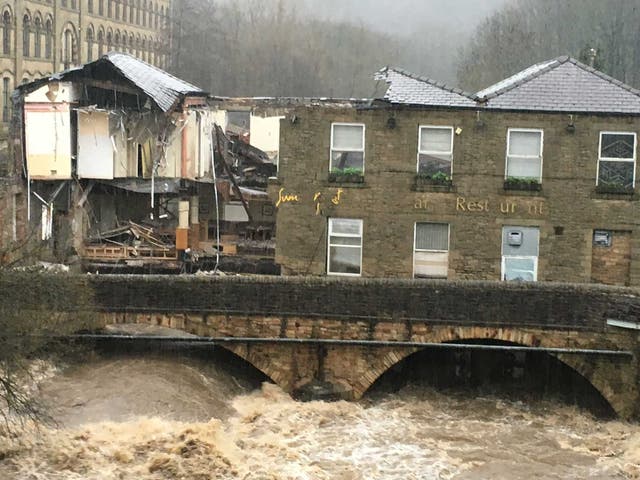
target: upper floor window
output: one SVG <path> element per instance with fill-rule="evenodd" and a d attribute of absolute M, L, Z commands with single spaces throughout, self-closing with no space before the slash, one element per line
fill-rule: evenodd
<path fill-rule="evenodd" d="M 93 0 L 88 0 L 87 9 L 88 9 L 88 13 L 94 13 L 94 7 Z"/>
<path fill-rule="evenodd" d="M 25 15 L 23 19 L 23 56 L 28 57 L 30 56 L 30 39 L 31 35 L 30 32 L 31 26 L 31 22 L 29 16 Z"/>
<path fill-rule="evenodd" d="M 362 254 L 362 241 L 363 221 L 359 219 L 329 218 L 328 237 L 327 274 L 357 276 L 361 274 Z"/>
<path fill-rule="evenodd" d="M 365 132 L 365 128 L 364 124 L 332 123 L 331 138 L 330 171 L 350 171 L 364 173 L 364 159 L 365 153 L 364 148 Z"/>
<path fill-rule="evenodd" d="M 418 153 L 417 168 L 418 173 L 430 176 L 439 174 L 450 177 L 452 172 L 453 144 L 453 127 L 420 126 L 419 131 Z"/>
<path fill-rule="evenodd" d="M 10 103 L 10 79 L 5 76 L 2 80 L 2 98 L 3 104 L 2 117 L 2 121 L 6 123 L 9 121 L 10 115 L 11 104 Z"/>
<path fill-rule="evenodd" d="M 417 222 L 415 226 L 414 249 L 414 277 L 437 278 L 447 278 L 448 272 L 449 230 L 449 225 L 445 223 L 425 223 Z"/>
<path fill-rule="evenodd" d="M 41 57 L 41 48 L 42 26 L 42 21 L 38 16 L 35 20 L 34 45 L 34 56 L 38 58 Z"/>
<path fill-rule="evenodd" d="M 45 27 L 45 57 L 49 60 L 52 56 L 52 39 L 53 41 L 52 34 L 53 36 L 52 29 L 52 21 L 49 17 L 46 22 Z"/>
<path fill-rule="evenodd" d="M 635 183 L 636 134 L 631 132 L 600 132 L 598 167 L 597 184 L 600 187 L 627 190 L 634 189 Z"/>
<path fill-rule="evenodd" d="M 532 180 L 541 183 L 542 177 L 542 164 L 543 134 L 543 130 L 521 129 L 508 129 L 506 166 L 505 177 L 507 178 Z"/>
<path fill-rule="evenodd" d="M 2 21 L 2 25 L 3 29 L 2 33 L 3 53 L 5 54 L 9 54 L 11 50 L 11 28 L 12 18 L 10 12 L 5 10 L 3 14 Z"/>
<path fill-rule="evenodd" d="M 98 9 L 99 15 L 104 16 L 104 4 L 105 0 L 99 0 Z"/>

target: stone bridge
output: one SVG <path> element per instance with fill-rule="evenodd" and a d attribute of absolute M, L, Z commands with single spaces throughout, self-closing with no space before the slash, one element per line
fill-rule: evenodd
<path fill-rule="evenodd" d="M 460 282 L 303 277 L 224 277 L 208 278 L 188 276 L 57 276 L 46 283 L 49 289 L 60 289 L 58 296 L 49 292 L 46 300 L 54 310 L 72 310 L 73 291 L 86 291 L 92 300 L 83 308 L 91 308 L 91 328 L 121 323 L 140 323 L 166 326 L 211 339 L 255 366 L 286 391 L 292 392 L 318 382 L 327 385 L 344 398 L 359 399 L 384 372 L 410 355 L 422 349 L 439 347 L 444 343 L 498 343 L 545 352 L 555 356 L 589 381 L 623 418 L 640 417 L 640 339 L 638 327 L 640 312 L 640 289 L 546 283 Z"/>

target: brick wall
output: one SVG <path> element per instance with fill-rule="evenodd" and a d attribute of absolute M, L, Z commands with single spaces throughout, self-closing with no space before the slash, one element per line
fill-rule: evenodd
<path fill-rule="evenodd" d="M 595 192 L 600 130 L 639 132 L 640 118 L 574 115 L 575 133 L 568 132 L 569 116 L 565 114 L 481 112 L 478 127 L 476 110 L 361 109 L 328 104 L 314 107 L 297 107 L 289 115 L 296 115 L 297 122 L 282 121 L 279 182 L 271 186 L 270 193 L 275 201 L 281 188 L 284 194 L 298 195 L 298 200 L 281 204 L 278 210 L 276 259 L 282 266 L 284 273 L 326 275 L 327 217 L 359 218 L 363 220 L 362 275 L 368 277 L 412 277 L 413 233 L 415 222 L 445 222 L 451 225 L 449 279 L 474 279 L 499 280 L 501 271 L 501 231 L 503 225 L 536 226 L 540 228 L 539 281 L 591 282 L 592 229 L 629 230 L 631 250 L 630 285 L 640 284 L 640 234 L 634 229 L 635 219 L 640 213 L 637 195 L 606 195 Z M 436 125 L 460 127 L 460 134 L 454 136 L 453 192 L 413 191 L 415 173 L 419 125 Z M 504 191 L 506 141 L 508 128 L 538 128 L 544 131 L 542 191 L 538 192 Z M 365 123 L 365 184 L 333 184 L 328 182 L 331 122 Z M 488 210 L 467 211 L 458 207 L 461 201 L 486 203 Z M 394 129 L 387 128 L 387 119 L 393 116 L 397 122 Z M 342 189 L 339 205 L 332 204 L 338 188 Z M 321 193 L 319 216 L 313 197 Z"/>

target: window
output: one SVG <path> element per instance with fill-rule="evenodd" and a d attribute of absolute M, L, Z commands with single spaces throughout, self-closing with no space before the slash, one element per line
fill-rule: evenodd
<path fill-rule="evenodd" d="M 45 29 L 45 55 L 47 59 L 50 59 L 52 55 L 52 20 L 47 18 Z"/>
<path fill-rule="evenodd" d="M 106 0 L 99 0 L 99 15 L 104 16 L 104 1 Z"/>
<path fill-rule="evenodd" d="M 88 13 L 94 14 L 94 7 L 93 0 L 88 0 Z"/>
<path fill-rule="evenodd" d="M 39 18 L 35 18 L 35 26 L 34 49 L 34 55 L 37 59 L 41 57 L 41 48 L 42 26 L 42 20 Z"/>
<path fill-rule="evenodd" d="M 86 33 L 87 51 L 87 62 L 89 62 L 93 61 L 93 55 L 94 35 L 93 30 L 92 28 L 88 28 Z"/>
<path fill-rule="evenodd" d="M 444 174 L 450 177 L 452 172 L 453 144 L 453 127 L 442 127 L 420 126 L 419 131 L 418 158 L 417 172 L 431 176 L 439 173 Z"/>
<path fill-rule="evenodd" d="M 629 189 L 633 189 L 635 185 L 636 134 L 623 132 L 601 132 L 600 134 L 597 185 L 605 187 L 617 187 Z"/>
<path fill-rule="evenodd" d="M 414 235 L 414 277 L 419 278 L 446 278 L 448 274 L 449 229 L 449 225 L 444 223 L 416 223 Z"/>
<path fill-rule="evenodd" d="M 73 64 L 76 61 L 75 54 L 76 47 L 75 42 L 75 38 L 73 33 L 70 29 L 66 29 L 63 33 L 63 43 L 62 47 L 63 55 L 63 61 L 64 69 L 69 69 Z"/>
<path fill-rule="evenodd" d="M 112 18 L 113 14 L 113 0 L 107 0 L 107 16 L 110 18 Z"/>
<path fill-rule="evenodd" d="M 10 79 L 6 77 L 2 79 L 2 98 L 3 102 L 2 119 L 3 122 L 8 122 L 10 118 Z"/>
<path fill-rule="evenodd" d="M 541 183 L 542 177 L 542 164 L 543 130 L 509 129 L 508 133 L 506 167 L 506 172 L 505 177 L 509 178 L 530 179 Z"/>
<path fill-rule="evenodd" d="M 504 226 L 502 234 L 502 280 L 507 281 L 537 281 L 537 276 L 538 257 L 539 241 L 539 228 L 535 227 L 509 226 Z"/>
<path fill-rule="evenodd" d="M 101 29 L 100 31 L 99 29 L 97 37 L 98 43 L 98 57 L 101 57 L 104 53 L 104 33 Z"/>
<path fill-rule="evenodd" d="M 23 57 L 30 57 L 30 40 L 31 34 L 30 36 L 31 22 L 29 16 L 25 15 L 23 19 Z"/>
<path fill-rule="evenodd" d="M 361 274 L 362 252 L 362 236 L 363 224 L 362 220 L 354 219 L 330 218 L 329 223 L 327 270 L 328 274 L 337 275 L 346 275 L 357 276 Z"/>
<path fill-rule="evenodd" d="M 11 21 L 12 23 L 11 14 L 6 10 L 3 14 L 3 30 L 2 34 L 3 52 L 5 54 L 10 54 L 11 48 Z"/>
<path fill-rule="evenodd" d="M 331 147 L 330 170 L 335 170 L 342 171 L 346 169 L 353 169 L 364 173 L 364 150 L 365 128 L 364 124 L 356 124 L 332 123 L 331 140 Z"/>

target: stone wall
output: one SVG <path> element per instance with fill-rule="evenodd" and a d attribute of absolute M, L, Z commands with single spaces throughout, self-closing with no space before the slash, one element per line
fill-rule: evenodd
<path fill-rule="evenodd" d="M 71 329 L 94 329 L 116 323 L 136 323 L 167 326 L 200 336 L 215 338 L 218 344 L 244 358 L 290 392 L 320 383 L 342 398 L 358 398 L 388 369 L 427 344 L 468 341 L 503 342 L 537 348 L 587 349 L 631 352 L 631 355 L 576 355 L 562 354 L 558 357 L 590 381 L 622 417 L 640 416 L 638 355 L 640 339 L 636 331 L 605 326 L 607 317 L 635 322 L 640 314 L 640 293 L 637 289 L 583 285 L 553 284 L 518 284 L 495 282 L 450 282 L 399 280 L 280 277 L 237 277 L 201 278 L 190 276 L 171 276 L 30 275 L 25 273 L 5 273 L 0 276 L 0 290 L 7 293 L 0 298 L 0 312 L 33 310 L 40 315 L 50 311 L 53 328 L 62 333 Z M 65 314 L 70 314 L 69 322 L 63 322 Z"/>
<path fill-rule="evenodd" d="M 282 202 L 278 210 L 276 259 L 287 274 L 326 275 L 327 217 L 363 219 L 362 275 L 368 277 L 412 277 L 413 237 L 415 222 L 442 222 L 450 224 L 449 279 L 474 279 L 499 280 L 501 270 L 501 230 L 504 225 L 540 227 L 538 281 L 588 282 L 592 280 L 592 235 L 595 228 L 630 232 L 631 261 L 628 281 L 619 283 L 640 284 L 640 234 L 635 227 L 635 219 L 640 213 L 638 195 L 602 194 L 595 190 L 598 164 L 599 131 L 639 131 L 640 119 L 635 117 L 574 115 L 572 119 L 565 114 L 495 112 L 468 110 L 418 110 L 407 108 L 362 108 L 328 105 L 297 107 L 288 115 L 297 122 L 282 121 L 279 178 L 269 191 L 276 201 L 279 194 L 297 196 L 297 200 Z M 460 130 L 454 137 L 452 191 L 416 191 L 414 187 L 419 125 L 451 126 Z M 509 128 L 534 128 L 544 130 L 542 191 L 513 191 L 504 189 L 507 132 Z M 364 123 L 366 128 L 364 184 L 328 183 L 331 122 Z M 387 120 L 395 118 L 395 128 L 389 128 Z M 571 120 L 575 126 L 574 132 L 566 127 Z M 332 202 L 340 189 L 339 203 Z"/>

